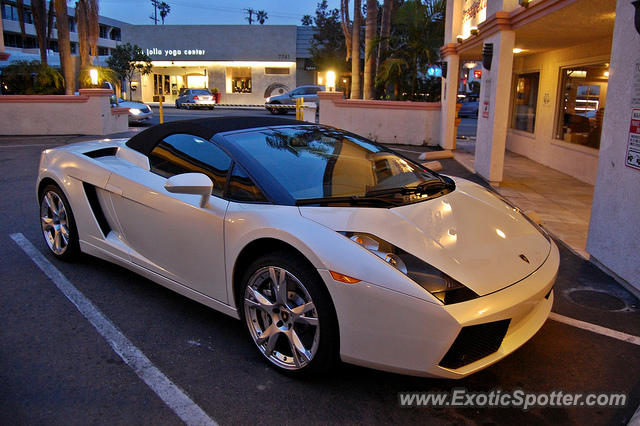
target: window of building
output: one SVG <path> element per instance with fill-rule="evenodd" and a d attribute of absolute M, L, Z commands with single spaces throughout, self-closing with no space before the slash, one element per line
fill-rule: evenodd
<path fill-rule="evenodd" d="M 226 71 L 227 89 L 227 93 L 251 93 L 252 89 L 251 72 L 251 67 L 227 67 Z"/>
<path fill-rule="evenodd" d="M 170 75 L 153 74 L 154 84 L 154 95 L 163 95 L 170 94 Z M 158 102 L 155 99 L 154 102 Z"/>
<path fill-rule="evenodd" d="M 273 74 L 278 75 L 287 75 L 291 72 L 290 71 L 288 67 L 265 67 L 265 74 L 269 75 Z"/>
<path fill-rule="evenodd" d="M 99 45 L 98 50 L 98 56 L 109 56 L 110 54 L 110 49 L 106 47 L 100 47 Z"/>
<path fill-rule="evenodd" d="M 105 25 L 100 24 L 99 27 L 99 37 L 105 39 L 109 38 L 108 35 L 109 31 L 109 27 Z"/>
<path fill-rule="evenodd" d="M 58 42 L 57 40 L 49 40 L 49 42 L 48 49 L 54 52 L 58 52 L 59 51 Z"/>
<path fill-rule="evenodd" d="M 120 41 L 121 41 L 121 29 L 117 27 L 113 27 L 112 31 L 111 32 L 111 37 L 110 35 L 111 40 Z"/>
<path fill-rule="evenodd" d="M 76 32 L 76 23 L 75 18 L 71 17 L 68 17 L 69 31 L 72 32 Z"/>
<path fill-rule="evenodd" d="M 17 8 L 14 6 L 9 4 L 3 3 L 2 2 L 1 9 L 2 19 L 12 20 L 14 21 L 18 21 L 18 17 Z"/>
<path fill-rule="evenodd" d="M 167 178 L 181 173 L 203 173 L 209 177 L 213 183 L 212 195 L 222 197 L 223 192 L 231 162 L 231 160 L 223 151 L 210 141 L 201 138 L 197 136 L 186 134 L 175 134 L 164 138 L 152 151 L 149 156 L 150 167 L 152 172 Z"/>
<path fill-rule="evenodd" d="M 516 75 L 515 82 L 513 105 L 511 124 L 511 128 L 528 132 L 533 133 L 535 128 L 536 110 L 538 93 L 539 79 L 539 73 L 529 73 Z"/>
<path fill-rule="evenodd" d="M 602 124 L 604 113 L 608 83 L 609 66 L 608 62 L 591 65 L 567 68 L 561 69 L 560 106 L 555 137 L 566 142 L 587 146 L 592 148 L 599 149 Z"/>
<path fill-rule="evenodd" d="M 70 44 L 70 51 L 72 55 L 78 54 L 78 43 L 72 42 Z"/>

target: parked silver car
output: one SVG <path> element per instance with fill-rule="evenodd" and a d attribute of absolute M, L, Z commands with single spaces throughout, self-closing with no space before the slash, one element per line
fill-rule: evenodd
<path fill-rule="evenodd" d="M 197 108 L 208 108 L 213 111 L 215 102 L 214 97 L 210 91 L 206 89 L 185 89 L 175 101 L 176 108 L 179 109 L 183 107 L 188 109 Z"/>
<path fill-rule="evenodd" d="M 117 106 L 127 108 L 129 109 L 128 118 L 130 123 L 139 123 L 150 119 L 153 115 L 151 108 L 147 105 L 143 103 L 130 101 L 126 101 L 121 98 L 117 98 Z"/>
<path fill-rule="evenodd" d="M 287 114 L 290 109 L 274 107 L 271 105 L 296 105 L 296 98 L 303 97 L 304 102 L 317 102 L 318 100 L 317 92 L 325 90 L 325 86 L 313 85 L 304 85 L 306 86 L 301 86 L 285 94 L 268 97 L 265 102 L 265 108 L 273 114 Z"/>

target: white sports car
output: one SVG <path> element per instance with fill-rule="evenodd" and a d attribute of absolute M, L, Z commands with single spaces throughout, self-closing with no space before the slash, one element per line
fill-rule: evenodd
<path fill-rule="evenodd" d="M 128 140 L 101 140 L 48 149 L 42 153 L 37 188 L 43 236 L 54 257 L 70 259 L 83 252 L 117 263 L 181 294 L 245 322 L 250 336 L 263 356 L 279 370 L 295 374 L 323 371 L 337 360 L 404 374 L 458 379 L 495 363 L 530 339 L 546 321 L 553 302 L 552 289 L 559 266 L 559 251 L 548 235 L 515 208 L 482 187 L 467 181 L 437 174 L 376 143 L 338 129 L 274 117 L 234 117 L 178 121 L 149 128 Z"/>

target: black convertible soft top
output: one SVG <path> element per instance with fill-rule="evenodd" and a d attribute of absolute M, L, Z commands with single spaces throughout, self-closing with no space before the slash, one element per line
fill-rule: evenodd
<path fill-rule="evenodd" d="M 277 117 L 264 117 L 237 116 L 233 117 L 214 117 L 176 121 L 158 125 L 149 128 L 132 137 L 125 144 L 130 148 L 135 150 L 147 156 L 159 141 L 170 135 L 178 133 L 188 133 L 202 138 L 208 140 L 216 134 L 231 131 L 273 126 L 294 125 L 308 125 L 313 123 L 296 120 Z"/>

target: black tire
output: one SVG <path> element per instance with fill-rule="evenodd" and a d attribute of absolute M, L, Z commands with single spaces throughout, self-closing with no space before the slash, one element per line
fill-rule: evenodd
<path fill-rule="evenodd" d="M 60 260 L 69 261 L 77 259 L 80 254 L 79 238 L 74 216 L 67 198 L 63 192 L 57 185 L 49 184 L 40 192 L 39 198 L 42 235 L 51 254 Z M 57 215 L 49 206 L 56 203 L 58 199 L 64 208 L 64 218 L 60 210 Z M 64 235 L 66 234 L 66 244 L 60 244 L 65 246 L 59 248 L 56 242 L 56 233 L 60 233 L 58 237 L 62 243 L 65 241 Z M 46 215 L 51 218 L 52 222 L 48 228 L 45 222 Z"/>
<path fill-rule="evenodd" d="M 313 267 L 299 256 L 287 251 L 278 251 L 264 255 L 257 259 L 247 268 L 237 292 L 238 309 L 247 329 L 247 333 L 259 351 L 273 368 L 282 373 L 297 376 L 313 375 L 327 371 L 338 361 L 339 347 L 339 331 L 336 313 L 328 291 Z M 298 319 L 291 316 L 287 319 L 279 313 L 266 314 L 262 308 L 248 308 L 246 299 L 252 293 L 246 291 L 254 280 L 261 271 L 273 267 L 277 270 L 284 270 L 293 275 L 306 290 L 314 307 L 310 312 L 302 314 L 305 323 L 297 323 Z M 318 328 L 305 322 L 310 319 L 317 319 L 319 330 L 317 345 L 310 360 L 300 367 L 289 368 L 278 364 L 274 359 L 278 355 L 286 355 L 288 341 L 286 331 L 278 334 L 277 344 L 284 349 L 283 353 L 278 354 L 278 345 L 272 352 L 273 356 L 267 355 L 254 336 L 256 327 L 261 328 L 257 322 L 271 321 L 266 326 L 275 326 L 279 324 L 296 332 L 301 342 L 314 341 Z M 297 284 L 287 276 L 287 305 L 299 308 L 304 304 L 295 288 Z M 290 320 L 290 324 L 275 323 L 275 315 L 286 322 Z M 300 351 L 296 357 L 304 360 Z M 264 347 L 268 346 L 270 342 L 263 342 Z M 289 363 L 294 359 L 290 354 Z M 259 318 L 258 313 L 264 315 Z M 288 352 L 293 353 L 290 347 Z"/>
<path fill-rule="evenodd" d="M 270 107 L 272 108 L 267 108 L 271 114 L 275 115 L 279 114 L 279 108 Z M 278 102 L 274 102 L 273 105 L 279 105 L 279 103 Z"/>
<path fill-rule="evenodd" d="M 176 109 L 180 109 L 180 106 L 177 100 L 175 103 L 175 105 Z"/>
<path fill-rule="evenodd" d="M 210 110 L 214 110 L 214 108 L 215 107 L 211 106 L 207 108 Z"/>

